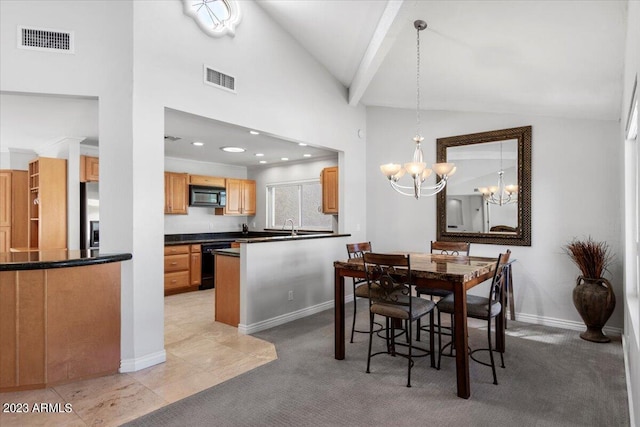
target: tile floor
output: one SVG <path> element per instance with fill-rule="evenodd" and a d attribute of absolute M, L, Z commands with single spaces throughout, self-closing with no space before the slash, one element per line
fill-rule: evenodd
<path fill-rule="evenodd" d="M 208 388 L 278 358 L 273 344 L 248 336 L 238 334 L 236 328 L 214 321 L 214 289 L 170 296 L 165 298 L 165 345 L 167 362 L 133 373 L 126 373 L 66 384 L 45 389 L 0 394 L 0 403 L 5 410 L 5 403 L 28 403 L 29 413 L 12 413 L 0 412 L 0 426 L 117 426 L 161 407 Z M 32 412 L 35 403 L 43 403 L 58 412 Z M 65 412 L 65 404 L 69 404 L 70 411 Z"/>

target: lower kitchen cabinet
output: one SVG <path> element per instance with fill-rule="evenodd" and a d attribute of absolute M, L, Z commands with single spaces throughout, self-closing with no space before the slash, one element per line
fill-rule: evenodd
<path fill-rule="evenodd" d="M 215 253 L 215 286 L 216 290 L 215 301 L 215 321 L 227 324 L 234 327 L 238 326 L 240 319 L 240 294 L 239 290 L 240 278 L 240 257 L 236 255 L 224 255 Z"/>
<path fill-rule="evenodd" d="M 179 293 L 198 290 L 200 284 L 201 268 L 201 260 L 200 245 L 174 245 L 170 246 L 165 246 L 164 267 L 164 291 L 165 295 L 169 295 Z"/>

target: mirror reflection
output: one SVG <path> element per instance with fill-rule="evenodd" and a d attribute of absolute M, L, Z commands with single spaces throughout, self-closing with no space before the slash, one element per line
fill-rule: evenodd
<path fill-rule="evenodd" d="M 457 167 L 456 175 L 449 181 L 445 190 L 437 195 L 437 239 L 445 241 L 462 241 L 479 243 L 529 246 L 531 242 L 530 194 L 531 174 L 531 126 L 464 135 L 437 139 L 438 162 L 454 162 Z"/>

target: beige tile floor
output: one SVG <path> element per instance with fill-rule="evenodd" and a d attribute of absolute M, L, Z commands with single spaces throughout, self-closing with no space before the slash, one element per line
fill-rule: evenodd
<path fill-rule="evenodd" d="M 5 404 L 28 404 L 29 413 L 14 413 L 0 412 L 0 426 L 116 426 L 253 369 L 277 358 L 273 344 L 248 336 L 238 334 L 237 329 L 214 321 L 214 289 L 165 297 L 165 345 L 167 362 L 133 373 L 126 373 L 76 382 L 39 390 L 5 393 L 0 393 L 0 402 L 5 410 Z M 57 412 L 32 412 L 36 404 L 48 404 L 49 409 L 58 409 Z M 65 413 L 65 403 L 71 409 Z"/>

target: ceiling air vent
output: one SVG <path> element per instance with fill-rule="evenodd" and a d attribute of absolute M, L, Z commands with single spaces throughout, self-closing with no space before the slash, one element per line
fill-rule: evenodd
<path fill-rule="evenodd" d="M 18 47 L 20 48 L 44 51 L 68 53 L 74 53 L 74 49 L 73 32 L 38 28 L 30 28 L 18 26 Z"/>
<path fill-rule="evenodd" d="M 204 75 L 205 83 L 215 86 L 219 88 L 225 89 L 235 93 L 235 78 L 229 75 L 225 74 L 221 72 L 205 66 L 204 69 Z"/>

